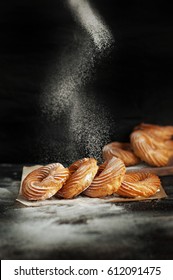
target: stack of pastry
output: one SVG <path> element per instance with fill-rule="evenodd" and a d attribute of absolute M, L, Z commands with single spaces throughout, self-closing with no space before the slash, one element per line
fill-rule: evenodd
<path fill-rule="evenodd" d="M 159 190 L 161 185 L 159 177 L 155 174 L 149 173 L 134 172 L 128 173 L 126 171 L 126 166 L 130 166 L 135 165 L 143 161 L 152 166 L 166 166 L 173 155 L 173 143 L 172 139 L 173 131 L 173 126 L 161 126 L 141 123 L 143 124 L 136 126 L 130 135 L 130 143 L 125 143 L 115 142 L 109 143 L 103 147 L 103 163 L 98 166 L 96 158 L 85 158 L 78 160 L 70 165 L 68 168 L 59 163 L 50 164 L 39 168 L 28 174 L 22 183 L 22 195 L 29 200 L 44 200 L 56 195 L 57 198 L 68 199 L 74 198 L 80 194 L 90 197 L 103 197 L 114 194 L 124 197 L 149 197 L 153 195 Z"/>
<path fill-rule="evenodd" d="M 152 166 L 160 167 L 168 165 L 170 161 L 173 156 L 173 143 L 172 139 L 173 133 L 173 126 L 161 126 L 149 124 L 142 123 L 135 127 L 130 135 L 130 143 L 111 142 L 103 147 L 103 157 L 105 160 L 109 159 L 113 156 L 117 156 L 123 160 L 126 166 L 130 166 L 135 165 L 142 161 Z"/>

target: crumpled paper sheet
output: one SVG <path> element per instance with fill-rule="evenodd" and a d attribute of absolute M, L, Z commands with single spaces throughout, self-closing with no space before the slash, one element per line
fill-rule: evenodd
<path fill-rule="evenodd" d="M 49 199 L 41 201 L 30 201 L 24 198 L 21 193 L 21 189 L 22 183 L 26 176 L 32 171 L 42 166 L 40 165 L 37 165 L 33 166 L 28 166 L 30 167 L 24 166 L 23 169 L 21 181 L 19 193 L 17 198 L 16 199 L 17 201 L 26 206 L 35 207 L 35 206 L 56 205 L 67 205 L 71 204 L 72 205 L 78 203 L 95 204 L 99 203 L 112 202 L 124 202 L 135 201 L 148 200 L 159 199 L 167 197 L 167 195 L 164 190 L 162 185 L 160 189 L 155 195 L 148 198 L 141 197 L 131 198 L 124 198 L 117 195 L 113 195 L 102 198 L 91 198 L 84 196 L 80 195 L 75 198 L 71 199 L 61 199 L 54 197 L 52 197 Z M 127 168 L 127 171 L 140 170 L 144 169 L 147 167 L 144 165 L 140 165 L 133 167 Z"/>

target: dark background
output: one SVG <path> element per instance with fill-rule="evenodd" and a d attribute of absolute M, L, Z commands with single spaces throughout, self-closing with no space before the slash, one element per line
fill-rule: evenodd
<path fill-rule="evenodd" d="M 6 163 L 34 163 L 54 161 L 58 154 L 57 149 L 52 148 L 56 143 L 62 143 L 61 147 L 62 151 L 69 140 L 65 138 L 66 128 L 58 127 L 56 121 L 51 121 L 42 115 L 39 104 L 45 79 L 48 79 L 48 70 L 53 66 L 55 60 L 61 53 L 73 31 L 76 27 L 76 23 L 66 7 L 65 1 L 57 0 L 42 1 L 24 0 L 2 0 L 0 4 L 0 92 L 1 99 L 0 106 L 0 161 Z M 95 71 L 95 77 L 89 86 L 98 97 L 106 103 L 116 123 L 116 134 L 112 125 L 110 132 L 110 140 L 127 141 L 132 127 L 142 121 L 164 125 L 173 125 L 173 97 L 172 92 L 173 88 L 172 77 L 173 43 L 173 30 L 172 9 L 163 1 L 136 1 L 92 0 L 94 6 L 102 16 L 114 35 L 115 41 L 115 46 L 108 60 L 104 60 Z M 47 140 L 46 144 L 50 148 L 44 152 L 44 142 L 40 138 L 40 134 Z M 79 159 L 83 153 L 82 143 L 78 153 Z M 61 153 L 62 157 L 60 160 L 64 160 L 65 154 Z"/>

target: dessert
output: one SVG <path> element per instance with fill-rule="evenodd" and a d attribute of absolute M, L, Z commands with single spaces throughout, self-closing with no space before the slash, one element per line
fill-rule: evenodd
<path fill-rule="evenodd" d="M 138 164 L 140 161 L 139 157 L 136 156 L 133 151 L 130 143 L 112 142 L 103 147 L 102 151 L 103 155 L 103 159 L 105 160 L 109 160 L 110 159 L 114 156 L 119 158 L 124 161 L 125 166 L 130 166 Z"/>
<path fill-rule="evenodd" d="M 81 193 L 90 186 L 98 170 L 98 168 L 97 161 L 93 158 L 84 158 L 84 159 L 76 161 L 70 166 L 69 167 L 71 174 L 69 178 L 60 190 L 60 191 L 57 192 L 56 196 L 59 197 L 67 199 L 73 198 L 80 194 Z"/>
<path fill-rule="evenodd" d="M 101 165 L 100 169 L 91 184 L 83 193 L 85 195 L 91 197 L 102 197 L 106 196 L 111 195 L 117 191 L 121 185 L 122 181 L 123 181 L 126 169 L 124 164 L 122 160 L 118 158 L 114 157 L 111 158 L 111 159 L 107 161 L 102 165 Z"/>
<path fill-rule="evenodd" d="M 33 171 L 27 175 L 22 184 L 21 191 L 22 195 L 29 200 L 44 200 L 49 198 L 53 196 L 63 185 L 65 181 L 69 178 L 70 174 L 69 169 L 64 167 L 62 164 L 58 163 L 53 163 L 39 168 Z"/>
<path fill-rule="evenodd" d="M 143 173 L 137 172 L 133 173 L 134 172 L 126 174 L 125 173 L 124 179 L 120 187 L 117 192 L 118 195 L 125 197 L 139 197 L 137 196 L 144 197 L 149 197 L 153 195 L 159 190 L 161 185 L 159 177 L 157 175 L 149 173 Z"/>

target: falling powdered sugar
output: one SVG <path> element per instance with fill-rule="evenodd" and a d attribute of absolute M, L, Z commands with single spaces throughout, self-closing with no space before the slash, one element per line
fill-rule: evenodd
<path fill-rule="evenodd" d="M 73 49 L 67 47 L 61 55 L 57 67 L 54 71 L 54 74 L 48 82 L 41 100 L 42 111 L 50 120 L 58 123 L 60 119 L 64 119 L 64 130 L 66 130 L 66 135 L 72 147 L 66 151 L 66 156 L 72 161 L 80 157 L 88 156 L 92 156 L 101 161 L 101 149 L 109 140 L 110 131 L 110 126 L 113 121 L 110 116 L 105 104 L 95 97 L 94 93 L 86 91 L 86 87 L 93 78 L 99 64 L 105 56 L 109 54 L 113 45 L 113 36 L 101 18 L 91 6 L 88 1 L 80 0 L 67 0 L 70 10 L 74 16 L 75 20 L 79 23 L 82 28 L 77 30 L 76 37 L 77 38 L 73 43 Z M 58 158 L 62 158 L 60 154 L 62 149 L 57 149 L 56 153 Z M 83 150 L 83 155 L 79 152 Z"/>
<path fill-rule="evenodd" d="M 104 49 L 107 49 L 111 47 L 113 41 L 113 37 L 108 27 L 103 21 L 97 11 L 93 9 L 90 5 L 88 1 L 82 0 L 68 0 L 69 5 L 77 21 L 79 21 L 82 26 L 84 27 L 91 37 L 93 41 L 96 48 L 102 52 L 103 52 Z"/>

